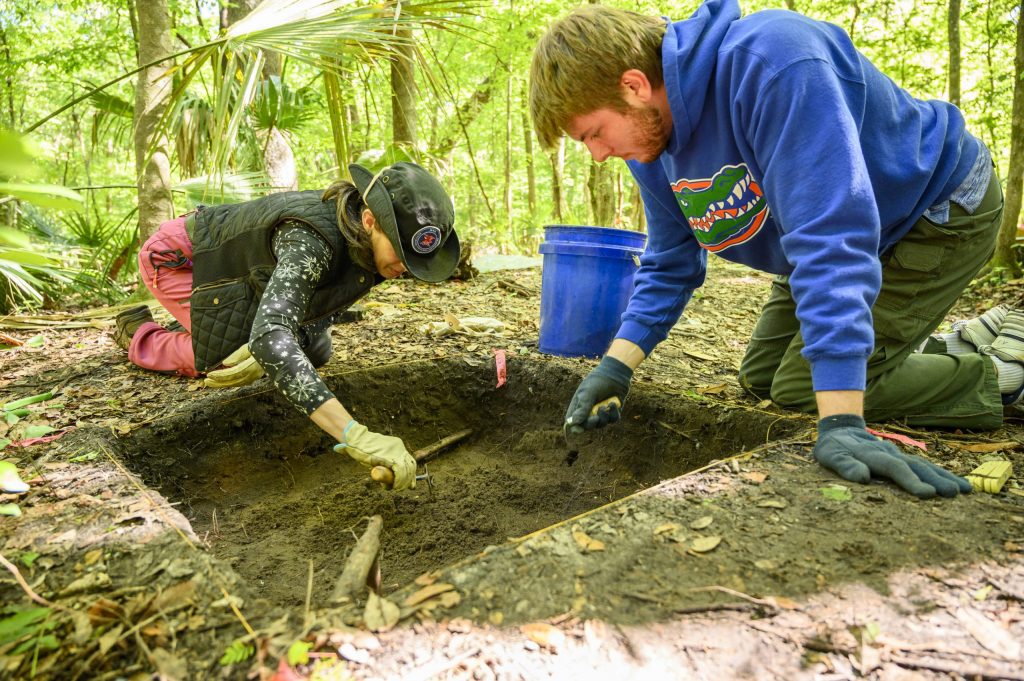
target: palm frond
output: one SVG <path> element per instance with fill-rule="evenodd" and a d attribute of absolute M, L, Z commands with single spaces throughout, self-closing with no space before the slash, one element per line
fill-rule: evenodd
<path fill-rule="evenodd" d="M 238 203 L 251 200 L 267 193 L 270 188 L 270 180 L 263 171 L 228 173 L 194 177 L 176 184 L 173 189 L 186 194 L 186 200 L 191 207 L 203 204 Z"/>

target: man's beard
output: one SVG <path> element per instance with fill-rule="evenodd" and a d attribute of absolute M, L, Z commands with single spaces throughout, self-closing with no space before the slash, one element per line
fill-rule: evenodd
<path fill-rule="evenodd" d="M 664 130 L 664 120 L 659 110 L 654 107 L 631 107 L 627 113 L 628 118 L 632 121 L 635 127 L 635 131 L 632 142 L 640 149 L 635 155 L 635 159 L 643 163 L 650 163 L 657 159 L 668 144 L 670 133 Z"/>

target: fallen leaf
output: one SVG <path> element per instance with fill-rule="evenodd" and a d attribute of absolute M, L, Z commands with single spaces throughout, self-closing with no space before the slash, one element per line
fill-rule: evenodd
<path fill-rule="evenodd" d="M 745 472 L 740 474 L 740 477 L 745 479 L 755 484 L 760 484 L 764 482 L 767 477 L 767 473 L 759 472 L 755 472 Z"/>
<path fill-rule="evenodd" d="M 7 516 L 19 517 L 23 514 L 20 508 L 16 503 L 7 503 L 3 504 L 0 504 L 0 515 Z"/>
<path fill-rule="evenodd" d="M 687 355 L 695 358 L 700 359 L 707 361 L 717 361 L 718 358 L 692 350 L 686 348 L 682 348 L 682 351 Z"/>
<path fill-rule="evenodd" d="M 1013 441 L 1005 441 L 1007 442 L 983 443 L 979 443 L 968 445 L 950 442 L 949 444 L 958 447 L 963 450 L 975 453 L 990 453 L 1005 450 L 1012 450 L 1020 447 L 1020 443 Z"/>
<path fill-rule="evenodd" d="M 603 551 L 606 548 L 604 542 L 594 539 L 578 528 L 572 529 L 572 536 L 582 551 L 586 553 L 591 552 Z"/>
<path fill-rule="evenodd" d="M 799 610 L 800 608 L 799 604 L 791 599 L 780 596 L 775 596 L 763 599 L 776 607 L 786 610 Z"/>
<path fill-rule="evenodd" d="M 417 585 L 423 586 L 427 586 L 435 583 L 439 576 L 436 572 L 429 572 L 420 575 L 414 580 Z"/>
<path fill-rule="evenodd" d="M 699 553 L 703 553 L 711 551 L 717 547 L 721 543 L 722 539 L 720 536 L 708 536 L 694 539 L 690 546 L 690 550 Z"/>
<path fill-rule="evenodd" d="M 375 592 L 370 592 L 364 612 L 364 622 L 367 628 L 375 632 L 386 632 L 395 626 L 399 620 L 400 610 L 396 604 L 385 598 L 379 597 Z"/>
<path fill-rule="evenodd" d="M 432 584 L 420 589 L 406 598 L 403 604 L 408 607 L 412 607 L 435 596 L 454 589 L 454 585 L 447 583 Z"/>
<path fill-rule="evenodd" d="M 728 385 L 724 383 L 720 384 L 712 385 L 697 388 L 698 393 L 706 395 L 716 395 L 721 393 L 727 389 Z"/>
<path fill-rule="evenodd" d="M 850 501 L 852 498 L 852 493 L 849 487 L 838 484 L 833 484 L 826 487 L 820 488 L 822 495 L 826 498 L 841 502 Z"/>
<path fill-rule="evenodd" d="M 773 561 L 769 559 L 760 559 L 754 562 L 754 566 L 758 568 L 764 570 L 771 570 L 776 568 L 777 564 Z"/>
<path fill-rule="evenodd" d="M 955 613 L 956 618 L 967 631 L 986 649 L 1009 660 L 1018 660 L 1021 652 L 1021 644 L 1004 628 L 977 610 L 961 607 Z"/>
<path fill-rule="evenodd" d="M 782 498 L 774 498 L 770 499 L 761 500 L 757 505 L 759 507 L 768 508 L 785 509 L 788 505 L 788 501 Z"/>
<path fill-rule="evenodd" d="M 542 646 L 554 649 L 561 647 L 565 641 L 565 634 L 559 628 L 547 623 L 528 623 L 520 626 L 520 630 L 532 641 Z"/>
<path fill-rule="evenodd" d="M 665 523 L 660 525 L 654 529 L 653 534 L 657 536 L 663 534 L 673 532 L 680 529 L 680 525 L 676 523 Z"/>
<path fill-rule="evenodd" d="M 712 516 L 708 515 L 709 516 L 703 516 L 697 519 L 690 524 L 690 528 L 696 530 L 700 530 L 706 528 L 712 524 L 714 520 Z"/>

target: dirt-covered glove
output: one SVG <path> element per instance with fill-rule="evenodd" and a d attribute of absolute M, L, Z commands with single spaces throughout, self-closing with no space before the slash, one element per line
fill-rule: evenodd
<path fill-rule="evenodd" d="M 263 376 L 265 372 L 251 355 L 247 344 L 242 346 L 225 358 L 222 363 L 225 368 L 208 372 L 204 382 L 207 387 L 218 388 L 238 387 L 251 384 Z"/>
<path fill-rule="evenodd" d="M 969 482 L 922 458 L 905 454 L 891 443 L 879 439 L 867 432 L 865 421 L 860 415 L 842 414 L 822 418 L 818 424 L 818 439 L 813 451 L 815 459 L 824 467 L 853 482 L 868 483 L 872 477 L 889 479 L 905 490 L 922 499 L 932 498 L 937 494 L 944 497 L 955 497 L 959 493 L 968 494 L 972 489 Z"/>
<path fill-rule="evenodd" d="M 569 432 L 577 433 L 598 428 L 620 420 L 620 408 L 628 393 L 633 371 L 625 363 L 606 355 L 601 361 L 579 385 L 566 412 L 565 425 Z M 593 407 L 613 397 L 618 398 L 618 404 L 610 403 L 592 414 Z"/>
<path fill-rule="evenodd" d="M 409 453 L 401 439 L 397 437 L 384 435 L 371 431 L 353 419 L 348 423 L 343 432 L 341 443 L 334 447 L 334 451 L 347 454 L 361 464 L 369 468 L 380 466 L 388 467 L 394 475 L 393 489 L 397 491 L 415 487 L 416 469 L 417 465 L 414 457 Z"/>

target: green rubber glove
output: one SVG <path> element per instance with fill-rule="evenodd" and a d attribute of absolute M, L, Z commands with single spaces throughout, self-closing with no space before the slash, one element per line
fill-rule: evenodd
<path fill-rule="evenodd" d="M 353 419 L 345 426 L 341 442 L 333 448 L 335 452 L 346 454 L 367 468 L 382 466 L 390 468 L 394 475 L 394 484 L 392 489 L 397 491 L 416 487 L 416 460 L 408 451 L 400 438 L 381 434 L 371 431 Z"/>
<path fill-rule="evenodd" d="M 591 414 L 593 407 L 599 403 L 616 396 L 623 404 L 628 393 L 633 371 L 627 365 L 616 359 L 606 356 L 583 380 L 578 387 L 566 412 L 565 425 L 569 432 L 577 433 L 602 427 L 618 421 L 620 417 L 620 407 L 613 404 L 608 405 Z"/>
<path fill-rule="evenodd" d="M 847 480 L 866 484 L 873 478 L 887 478 L 918 498 L 927 499 L 935 496 L 954 497 L 959 493 L 966 494 L 972 490 L 969 482 L 920 457 L 904 454 L 892 443 L 880 440 L 867 432 L 865 421 L 860 415 L 843 414 L 822 418 L 818 424 L 818 439 L 813 451 L 814 458 L 823 466 Z"/>

